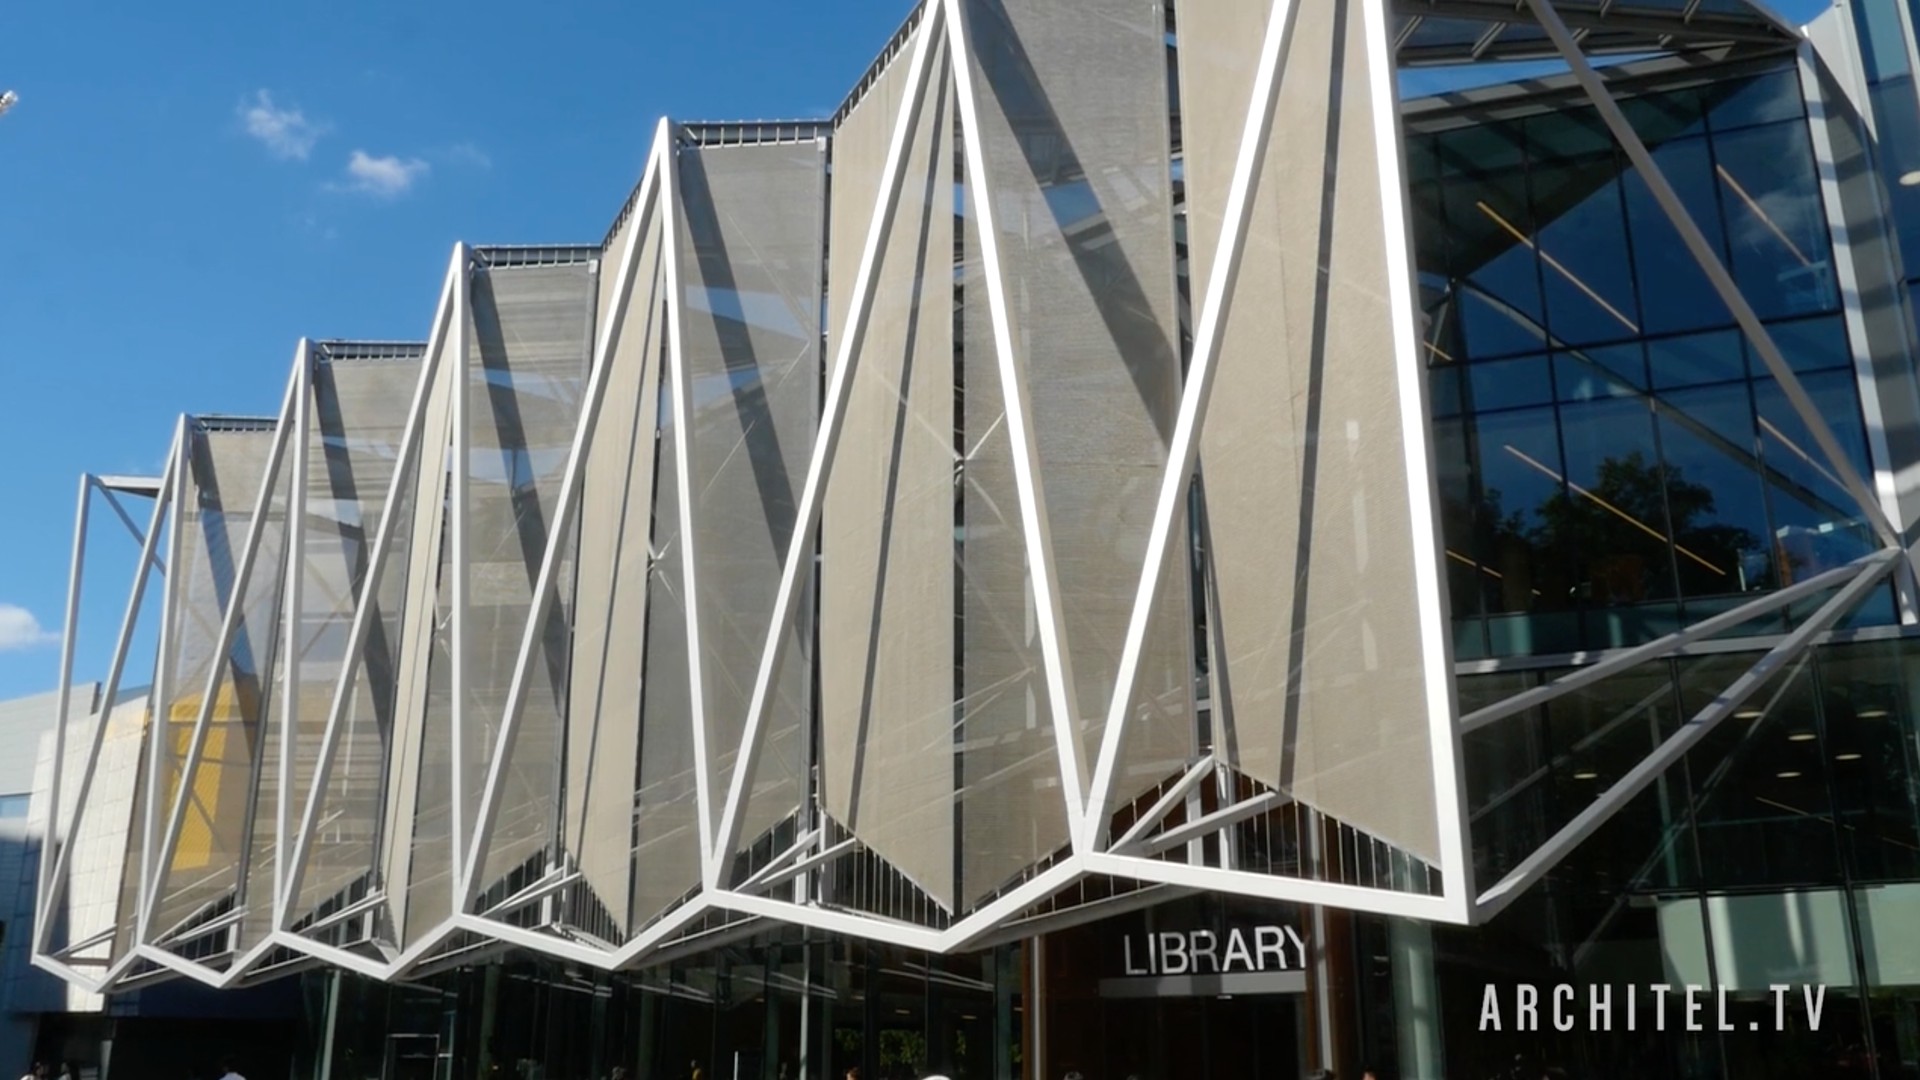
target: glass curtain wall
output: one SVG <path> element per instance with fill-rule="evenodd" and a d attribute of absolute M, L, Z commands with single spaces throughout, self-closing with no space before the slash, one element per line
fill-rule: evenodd
<path fill-rule="evenodd" d="M 1812 1062 L 1831 1063 L 1834 1075 L 1895 1077 L 1920 1073 L 1920 941 L 1912 933 L 1920 903 L 1920 642 L 1880 641 L 1828 646 L 1785 670 L 1513 907 L 1480 930 L 1435 929 L 1437 975 L 1446 1031 L 1477 1031 L 1484 987 L 1608 984 L 1619 989 L 1613 1032 L 1482 1035 L 1448 1042 L 1449 1075 L 1492 1075 L 1520 1053 L 1581 1075 L 1803 1077 Z M 1755 653 L 1687 657 L 1649 664 L 1470 736 L 1469 804 L 1479 881 L 1489 885 L 1754 661 Z M 1624 1030 L 1624 995 L 1635 985 L 1642 1017 L 1654 1015 L 1649 988 L 1656 983 L 1729 987 L 1728 1019 L 1739 1033 Z M 1825 984 L 1824 1012 L 1817 1030 L 1801 1019 L 1776 1035 L 1769 985 Z M 1563 668 L 1463 678 L 1463 708 L 1482 704 L 1565 674 Z"/>
<path fill-rule="evenodd" d="M 445 973 L 416 984 L 386 985 L 344 974 L 328 974 L 331 1009 L 330 1075 L 338 1080 L 446 1080 L 453 1077 L 604 1080 L 617 1068 L 636 1080 L 837 1080 L 857 1068 L 863 1080 L 913 1080 L 935 1074 L 958 1080 L 1014 1080 L 1022 1070 L 1022 949 L 1016 945 L 957 957 L 939 957 L 852 940 L 823 938 L 793 929 L 716 946 L 693 959 L 637 973 L 610 975 L 566 964 L 523 958 Z"/>
<path fill-rule="evenodd" d="M 1414 102 L 1407 123 L 1410 182 L 1458 658 L 1547 654 L 1636 644 L 1866 553 L 1874 544 L 1838 478 L 1594 110 L 1571 100 L 1517 110 L 1509 103 L 1431 109 Z M 1798 73 L 1787 64 L 1691 87 L 1644 92 L 1623 103 L 1630 118 L 1860 470 L 1871 472 Z M 1891 619 L 1891 597 L 1868 608 L 1866 621 Z"/>

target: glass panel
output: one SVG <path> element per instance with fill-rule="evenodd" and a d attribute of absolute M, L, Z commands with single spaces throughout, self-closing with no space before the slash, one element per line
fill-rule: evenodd
<path fill-rule="evenodd" d="M 1622 346 L 1600 347 L 1556 353 L 1554 359 L 1554 376 L 1558 399 L 1564 402 L 1579 402 L 1605 398 L 1638 396 L 1646 385 L 1645 361 L 1642 347 L 1636 343 Z"/>
<path fill-rule="evenodd" d="M 1820 746 L 1831 780 L 1841 843 L 1852 878 L 1857 881 L 1887 881 L 1920 879 L 1920 759 L 1916 759 L 1913 737 L 1912 689 L 1920 659 L 1911 645 L 1889 643 L 1831 647 L 1818 654 L 1823 722 Z"/>
<path fill-rule="evenodd" d="M 1653 386 L 1658 389 L 1714 383 L 1743 378 L 1747 373 L 1742 335 L 1734 329 L 1650 341 L 1647 346 Z"/>
<path fill-rule="evenodd" d="M 1661 472 L 1647 402 L 1636 399 L 1612 399 L 1562 407 L 1562 440 L 1565 449 L 1568 485 L 1562 502 L 1550 503 L 1543 513 L 1546 533 L 1573 554 L 1582 598 L 1590 604 L 1603 607 L 1671 597 L 1674 589 L 1669 547 L 1671 534 L 1662 497 Z"/>
<path fill-rule="evenodd" d="M 1572 604 L 1571 583 L 1563 533 L 1554 533 L 1548 523 L 1549 508 L 1563 499 L 1558 433 L 1552 408 L 1522 410 L 1477 416 L 1469 421 L 1469 437 L 1473 440 L 1480 494 L 1477 553 L 1480 561 L 1495 574 L 1482 574 L 1484 605 L 1488 612 L 1521 612 L 1562 609 Z"/>
<path fill-rule="evenodd" d="M 1676 543 L 1676 562 L 1682 594 L 1688 597 L 1746 593 L 1775 585 L 1764 502 L 1764 483 L 1755 449 L 1755 426 L 1746 382 L 1725 386 L 1676 391 L 1661 395 L 1655 408 L 1665 463 L 1666 501 Z"/>
<path fill-rule="evenodd" d="M 1629 171 L 1625 180 L 1627 213 L 1643 311 L 1643 329 L 1651 335 L 1731 324 L 1731 316 L 1696 261 L 1689 257 L 1679 236 L 1637 171 Z M 1653 149 L 1654 160 L 1678 194 L 1685 209 L 1718 252 L 1724 250 L 1714 169 L 1705 140 L 1695 138 L 1670 142 Z"/>
<path fill-rule="evenodd" d="M 1722 200 L 1733 259 L 1731 268 L 1742 293 L 1763 319 L 1830 310 L 1837 304 L 1826 225 L 1807 128 L 1797 121 L 1715 136 L 1715 173 L 1723 188 Z"/>
<path fill-rule="evenodd" d="M 1529 177 L 1535 217 L 1542 222 L 1538 243 L 1542 262 L 1548 325 L 1556 345 L 1577 345 L 1639 336 L 1641 329 L 1619 181 L 1620 164 L 1604 149 L 1575 158 L 1534 162 Z M 1540 124 L 1530 124 L 1529 132 L 1539 132 Z"/>
<path fill-rule="evenodd" d="M 1799 120 L 1805 116 L 1799 73 L 1791 68 L 1743 80 L 1725 80 L 1702 91 L 1708 102 L 1709 122 L 1716 133 L 1778 121 Z"/>
<path fill-rule="evenodd" d="M 1770 484 L 1770 510 L 1783 579 L 1792 581 L 1851 561 L 1876 547 L 1856 505 L 1779 386 L 1769 378 L 1755 382 L 1762 454 Z M 1838 371 L 1804 377 L 1802 382 L 1817 412 L 1826 421 L 1859 474 L 1871 476 L 1852 372 Z"/>
<path fill-rule="evenodd" d="M 1522 406 L 1547 404 L 1553 400 L 1551 369 L 1544 356 L 1530 356 L 1514 360 L 1474 364 L 1466 367 L 1468 407 L 1476 412 Z"/>

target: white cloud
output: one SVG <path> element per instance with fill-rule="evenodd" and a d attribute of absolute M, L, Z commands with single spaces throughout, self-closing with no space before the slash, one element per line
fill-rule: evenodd
<path fill-rule="evenodd" d="M 59 635 L 44 631 L 33 614 L 25 608 L 12 604 L 0 603 L 0 652 L 26 649 L 48 644 L 58 640 Z"/>
<path fill-rule="evenodd" d="M 243 104 L 239 109 L 247 134 L 263 144 L 275 158 L 306 160 L 318 140 L 326 132 L 324 127 L 307 119 L 299 108 L 277 108 L 268 90 L 258 90 L 253 104 Z"/>
<path fill-rule="evenodd" d="M 416 158 L 404 160 L 396 156 L 374 157 L 357 148 L 351 154 L 346 170 L 348 179 L 344 184 L 336 185 L 336 189 L 366 194 L 382 198 L 393 198 L 405 193 L 430 170 L 428 164 Z"/>
<path fill-rule="evenodd" d="M 453 164 L 480 170 L 490 169 L 492 165 L 491 157 L 472 142 L 463 142 L 450 147 L 445 154 L 446 159 Z"/>

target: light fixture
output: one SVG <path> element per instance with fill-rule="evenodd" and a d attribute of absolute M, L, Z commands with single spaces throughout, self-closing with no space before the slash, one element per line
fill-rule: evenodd
<path fill-rule="evenodd" d="M 1920 169 L 1906 171 L 1900 176 L 1898 181 L 1901 186 L 1910 187 L 1920 186 Z"/>
<path fill-rule="evenodd" d="M 893 1011 L 899 1015 L 911 1015 L 911 1010 L 904 1008 L 897 1008 Z"/>
<path fill-rule="evenodd" d="M 1598 772 L 1590 770 L 1583 770 L 1572 774 L 1572 779 L 1586 781 L 1594 780 L 1598 778 Z"/>
<path fill-rule="evenodd" d="M 1816 737 L 1814 733 L 1809 731 L 1796 731 L 1788 736 L 1789 741 L 1796 742 L 1802 742 L 1813 741 Z"/>
<path fill-rule="evenodd" d="M 1754 709 L 1747 709 L 1733 713 L 1734 719 L 1749 720 L 1756 720 L 1761 718 L 1764 714 L 1764 710 Z"/>
<path fill-rule="evenodd" d="M 1835 761 L 1842 762 L 1849 762 L 1861 760 L 1862 754 L 1855 752 L 1847 752 L 1835 755 Z"/>
<path fill-rule="evenodd" d="M 1775 776 L 1780 779 L 1792 779 L 1802 777 L 1802 772 L 1795 770 L 1780 771 Z"/>
<path fill-rule="evenodd" d="M 1882 708 L 1873 708 L 1859 711 L 1856 715 L 1861 719 L 1881 719 L 1886 718 L 1889 714 L 1889 710 Z"/>

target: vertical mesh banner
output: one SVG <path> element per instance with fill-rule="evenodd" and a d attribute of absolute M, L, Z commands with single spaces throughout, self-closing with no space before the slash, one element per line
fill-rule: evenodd
<path fill-rule="evenodd" d="M 706 730 L 715 826 L 732 776 L 752 692 L 815 434 L 821 365 L 819 348 L 826 144 L 811 142 L 681 150 L 677 157 L 679 204 L 683 360 L 686 366 L 694 520 L 687 536 L 697 566 Z M 748 845 L 800 806 L 804 791 L 811 692 L 811 588 L 795 606 L 782 667 L 770 698 L 757 768 L 749 780 L 739 840 Z"/>
<path fill-rule="evenodd" d="M 169 606 L 165 682 L 165 722 L 160 729 L 161 784 L 153 829 L 155 859 L 165 855 L 165 832 L 184 793 L 184 814 L 168 860 L 152 868 L 159 881 L 150 937 L 160 939 L 229 909 L 237 898 L 251 816 L 248 805 L 255 763 L 265 735 L 263 696 L 269 680 L 283 529 L 270 520 L 255 570 L 243 592 L 237 590 L 239 565 L 275 435 L 269 424 L 244 430 L 190 430 L 187 460 L 189 470 L 179 548 L 168 565 L 176 592 Z M 242 620 L 229 650 L 219 653 L 221 626 L 230 603 L 242 603 Z M 209 715 L 198 762 L 188 767 L 194 732 L 204 708 Z M 215 688 L 209 710 L 206 695 L 210 677 Z"/>
<path fill-rule="evenodd" d="M 570 920 L 605 940 L 624 937 L 631 886 L 628 863 L 640 728 L 641 676 L 648 638 L 649 524 L 655 497 L 655 438 L 660 368 L 659 215 L 646 222 L 638 209 L 603 251 L 596 341 L 605 331 L 617 298 L 613 294 L 632 229 L 643 227 L 622 328 L 609 358 L 602 407 L 585 462 L 585 498 L 581 504 L 571 681 L 568 688 L 565 844 L 576 860 L 583 879 Z"/>
<path fill-rule="evenodd" d="M 597 287 L 591 262 L 564 265 L 495 267 L 474 275 L 467 391 L 470 396 L 469 618 L 464 762 L 467 822 L 473 823 L 498 736 L 552 523 L 584 392 Z M 501 768 L 492 835 L 475 874 L 479 890 L 511 893 L 539 878 L 558 832 L 562 754 L 561 697 L 566 688 L 573 559 L 564 558 L 555 581 L 555 598 L 537 637 L 516 737 Z M 559 540 L 572 551 L 572 537 Z"/>
<path fill-rule="evenodd" d="M 982 130 L 970 134 L 986 156 L 1015 350 L 1025 363 L 1040 477 L 1079 716 L 1074 718 L 1083 767 L 1091 767 L 1111 698 L 1179 396 L 1178 309 L 1175 282 L 1164 9 L 1146 0 L 970 0 L 965 6 Z M 1192 754 L 1192 659 L 1185 543 L 1170 547 L 1146 642 L 1114 790 L 1121 803 L 1177 774 Z M 1005 446 L 984 376 L 994 357 L 984 280 L 977 289 L 970 252 L 965 304 L 967 443 L 975 473 Z M 993 545 L 980 526 L 1017 528 L 1012 496 L 969 485 L 985 521 L 967 506 L 966 559 L 971 574 L 976 542 Z M 1026 823 L 1034 799 L 1059 799 L 1059 792 L 1018 784 L 1007 825 Z M 997 619 L 1021 621 L 1024 599 L 1003 585 Z M 1001 771 L 966 765 L 968 787 Z M 973 625 L 969 616 L 969 668 L 975 667 Z M 969 880 L 969 895 L 998 883 Z M 985 731 L 969 732 L 963 742 L 972 746 Z"/>
<path fill-rule="evenodd" d="M 1401 214 L 1381 204 L 1381 163 L 1375 136 L 1376 101 L 1361 3 L 1299 3 L 1234 299 L 1221 347 L 1201 448 L 1219 608 L 1214 649 L 1226 708 L 1216 707 L 1216 750 L 1235 768 L 1429 863 L 1439 859 L 1427 672 L 1431 644 L 1422 639 L 1415 545 L 1432 543 L 1430 525 L 1414 519 L 1411 504 L 1427 502 L 1428 476 L 1408 477 L 1401 408 L 1394 322 L 1411 316 L 1390 306 L 1388 245 L 1405 243 Z M 1266 4 L 1199 4 L 1181 11 L 1180 57 L 1194 296 L 1204 297 L 1269 10 Z"/>
<path fill-rule="evenodd" d="M 897 214 L 878 254 L 869 323 L 859 355 L 822 513 L 820 630 L 821 784 L 825 811 L 949 911 L 955 906 L 953 722 L 954 604 L 954 373 L 951 270 L 953 255 L 951 82 L 940 50 L 933 55 L 925 102 L 910 138 Z M 831 220 L 828 348 L 839 349 L 896 119 L 906 101 L 909 43 L 837 130 Z"/>
<path fill-rule="evenodd" d="M 388 509 L 387 496 L 422 364 L 418 349 L 407 355 L 373 358 L 323 356 L 315 367 L 309 436 L 303 601 L 306 644 L 301 655 L 299 729 L 295 737 L 290 821 L 297 827 L 311 798 L 320 749 L 342 666 L 353 665 L 327 785 L 318 795 L 317 828 L 291 909 L 294 929 L 317 914 L 359 900 L 371 886 L 394 720 L 391 711 L 406 530 L 398 530 L 381 581 L 368 585 L 373 542 Z M 369 617 L 367 640 L 357 655 L 343 653 L 359 602 L 377 605 Z M 404 521 L 409 500 L 405 494 L 396 503 Z"/>

